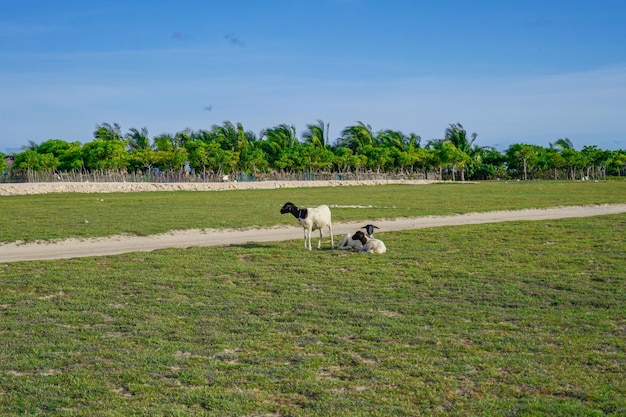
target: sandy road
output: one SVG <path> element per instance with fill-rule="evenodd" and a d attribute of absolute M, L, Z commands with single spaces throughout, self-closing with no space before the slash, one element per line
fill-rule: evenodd
<path fill-rule="evenodd" d="M 0 245 L 0 263 L 20 261 L 62 259 L 110 255 L 132 252 L 150 251 L 166 248 L 179 248 L 203 246 L 214 246 L 301 239 L 303 235 L 302 228 L 295 226 L 240 230 L 185 230 L 149 236 L 116 236 L 93 239 L 71 239 L 55 242 L 19 244 L 11 243 Z M 374 222 L 383 232 L 457 225 L 492 223 L 523 220 L 531 221 L 625 213 L 626 203 L 605 205 L 564 207 L 476 213 L 448 216 L 433 216 L 387 220 L 378 220 Z M 345 233 L 352 232 L 363 226 L 365 222 L 335 223 L 334 228 L 335 240 L 340 239 Z"/>

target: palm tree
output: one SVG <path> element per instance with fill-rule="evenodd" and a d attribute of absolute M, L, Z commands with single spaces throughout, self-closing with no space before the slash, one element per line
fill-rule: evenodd
<path fill-rule="evenodd" d="M 391 164 L 391 169 L 395 169 L 403 173 L 407 167 L 411 172 L 413 167 L 419 158 L 416 151 L 419 147 L 419 143 L 421 139 L 418 135 L 412 133 L 408 137 L 400 131 L 387 129 L 378 132 L 376 139 L 382 148 L 386 148 L 389 152 L 394 161 Z"/>
<path fill-rule="evenodd" d="M 35 142 L 33 140 L 29 140 L 28 143 L 28 145 L 24 145 L 22 148 L 22 150 L 35 150 L 37 149 L 39 145 Z"/>
<path fill-rule="evenodd" d="M 443 170 L 444 166 L 448 163 L 446 150 L 444 145 L 446 141 L 443 139 L 432 139 L 426 145 L 427 149 L 431 150 L 431 159 L 430 163 L 433 167 L 437 169 L 438 173 L 438 179 L 442 181 Z"/>
<path fill-rule="evenodd" d="M 339 141 L 338 147 L 347 147 L 351 149 L 356 153 L 360 153 L 362 149 L 369 145 L 375 145 L 375 136 L 370 125 L 366 125 L 360 121 L 355 125 L 346 127 L 342 132 L 342 136 Z"/>
<path fill-rule="evenodd" d="M 270 148 L 281 150 L 291 148 L 299 143 L 296 133 L 296 129 L 294 125 L 281 124 L 273 128 L 267 129 L 262 132 L 262 136 L 266 138 L 266 142 L 270 143 Z"/>
<path fill-rule="evenodd" d="M 118 123 L 110 124 L 105 122 L 100 125 L 96 126 L 96 129 L 93 134 L 95 139 L 110 140 L 119 140 L 119 141 L 123 140 L 123 136 L 121 132 L 121 128 Z"/>
<path fill-rule="evenodd" d="M 309 144 L 315 148 L 326 148 L 328 144 L 328 140 L 329 124 L 325 125 L 323 121 L 318 119 L 317 124 L 307 124 L 305 132 L 301 135 L 305 143 Z"/>
<path fill-rule="evenodd" d="M 449 141 L 461 152 L 467 156 L 466 159 L 462 154 L 457 156 L 465 162 L 459 166 L 461 174 L 461 180 L 464 181 L 466 168 L 473 168 L 481 163 L 481 150 L 491 148 L 489 147 L 479 147 L 474 144 L 478 136 L 475 132 L 471 134 L 471 139 L 468 139 L 466 131 L 460 122 L 455 124 L 450 124 L 445 133 L 444 138 Z"/>
<path fill-rule="evenodd" d="M 448 128 L 445 131 L 444 138 L 452 143 L 460 150 L 464 152 L 469 155 L 472 151 L 472 146 L 477 137 L 477 133 L 472 133 L 472 137 L 471 140 L 467 138 L 467 132 L 459 122 L 455 124 L 450 124 Z"/>
<path fill-rule="evenodd" d="M 399 150 L 405 150 L 409 143 L 409 138 L 399 131 L 395 131 L 390 129 L 386 129 L 378 132 L 377 134 L 377 138 L 381 145 L 391 148 L 395 148 Z"/>
<path fill-rule="evenodd" d="M 565 150 L 569 150 L 574 149 L 574 147 L 573 143 L 570 139 L 566 137 L 567 138 L 561 138 L 557 140 L 553 143 L 550 143 L 550 148 L 556 149 L 558 151 L 562 153 Z"/>
<path fill-rule="evenodd" d="M 240 136 L 239 132 L 244 130 L 243 129 L 240 123 L 237 127 L 230 121 L 224 121 L 222 125 L 213 125 L 212 129 L 214 136 L 215 141 L 219 143 L 222 149 L 234 151 L 238 150 L 239 146 Z"/>
<path fill-rule="evenodd" d="M 576 151 L 572 142 L 569 138 L 561 138 L 550 144 L 550 148 L 556 149 L 567 162 L 568 170 L 568 178 L 575 179 L 576 175 L 576 169 L 580 164 L 580 156 L 578 151 Z"/>
<path fill-rule="evenodd" d="M 260 143 L 261 148 L 267 156 L 267 159 L 271 166 L 274 166 L 274 163 L 279 160 L 282 153 L 297 146 L 299 142 L 297 138 L 295 126 L 293 125 L 282 124 L 262 131 L 260 136 L 263 138 Z"/>
<path fill-rule="evenodd" d="M 306 125 L 306 129 L 302 135 L 303 140 L 306 153 L 308 155 L 309 161 L 308 167 L 310 176 L 315 171 L 332 169 L 335 157 L 335 155 L 331 150 L 328 141 L 329 124 L 325 124 L 323 121 L 318 119 L 317 124 L 310 124 Z"/>
<path fill-rule="evenodd" d="M 135 128 L 130 128 L 128 133 L 125 135 L 125 139 L 128 141 L 128 145 L 131 151 L 145 150 L 150 148 L 150 140 L 148 136 L 148 131 L 146 127 L 144 127 L 139 130 Z"/>
<path fill-rule="evenodd" d="M 194 132 L 189 128 L 187 128 L 182 131 L 176 133 L 173 138 L 174 142 L 178 148 L 185 148 L 187 143 L 194 140 Z"/>
<path fill-rule="evenodd" d="M 169 134 L 164 134 L 157 136 L 154 140 L 154 146 L 158 152 L 173 152 L 176 146 L 174 138 Z"/>

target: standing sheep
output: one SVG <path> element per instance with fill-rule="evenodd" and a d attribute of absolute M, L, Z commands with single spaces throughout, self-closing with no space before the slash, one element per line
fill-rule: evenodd
<path fill-rule="evenodd" d="M 318 229 L 320 233 L 320 237 L 317 248 L 320 249 L 323 236 L 323 228 L 328 226 L 331 240 L 331 249 L 334 249 L 334 244 L 332 228 L 331 213 L 329 207 L 326 205 L 321 205 L 317 207 L 307 208 L 300 209 L 292 203 L 288 202 L 280 209 L 281 214 L 291 213 L 300 223 L 304 230 L 304 248 L 311 250 L 311 232 Z"/>

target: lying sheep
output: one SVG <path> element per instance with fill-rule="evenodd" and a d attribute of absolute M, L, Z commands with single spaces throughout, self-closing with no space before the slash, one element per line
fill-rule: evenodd
<path fill-rule="evenodd" d="M 383 241 L 375 238 L 368 238 L 365 233 L 361 231 L 357 231 L 352 237 L 353 240 L 358 240 L 363 244 L 363 249 L 359 250 L 360 253 L 373 253 L 382 254 L 386 252 L 386 247 Z"/>
<path fill-rule="evenodd" d="M 338 249 L 349 250 L 356 250 L 360 251 L 363 250 L 363 245 L 361 241 L 357 239 L 354 239 L 352 235 L 348 233 L 344 237 L 338 247 Z M 371 224 L 369 224 L 361 228 L 366 230 L 366 236 L 369 238 L 373 238 L 374 229 L 378 229 L 378 227 Z"/>
<path fill-rule="evenodd" d="M 326 205 L 321 205 L 317 207 L 299 209 L 298 207 L 288 201 L 280 210 L 281 214 L 291 213 L 295 217 L 296 217 L 304 230 L 304 248 L 311 250 L 311 234 L 313 230 L 319 230 L 320 234 L 320 237 L 317 248 L 320 249 L 323 236 L 323 228 L 328 226 L 331 240 L 331 249 L 334 249 L 331 215 L 330 208 Z"/>
<path fill-rule="evenodd" d="M 350 233 L 347 233 L 343 238 L 338 247 L 338 249 L 347 250 L 359 250 L 357 251 L 363 250 L 363 245 L 361 241 L 359 240 L 353 239 L 353 235 L 352 237 Z"/>

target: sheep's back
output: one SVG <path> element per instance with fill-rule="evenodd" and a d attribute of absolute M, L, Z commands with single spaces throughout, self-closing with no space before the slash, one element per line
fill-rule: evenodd
<path fill-rule="evenodd" d="M 382 254 L 386 252 L 386 247 L 383 241 L 382 241 L 378 239 L 374 239 L 372 238 L 366 243 L 367 249 L 368 252 Z"/>
<path fill-rule="evenodd" d="M 307 219 L 312 222 L 312 230 L 317 230 L 322 228 L 331 224 L 331 213 L 330 208 L 326 205 L 322 205 L 312 208 L 308 208 L 308 214 Z"/>

